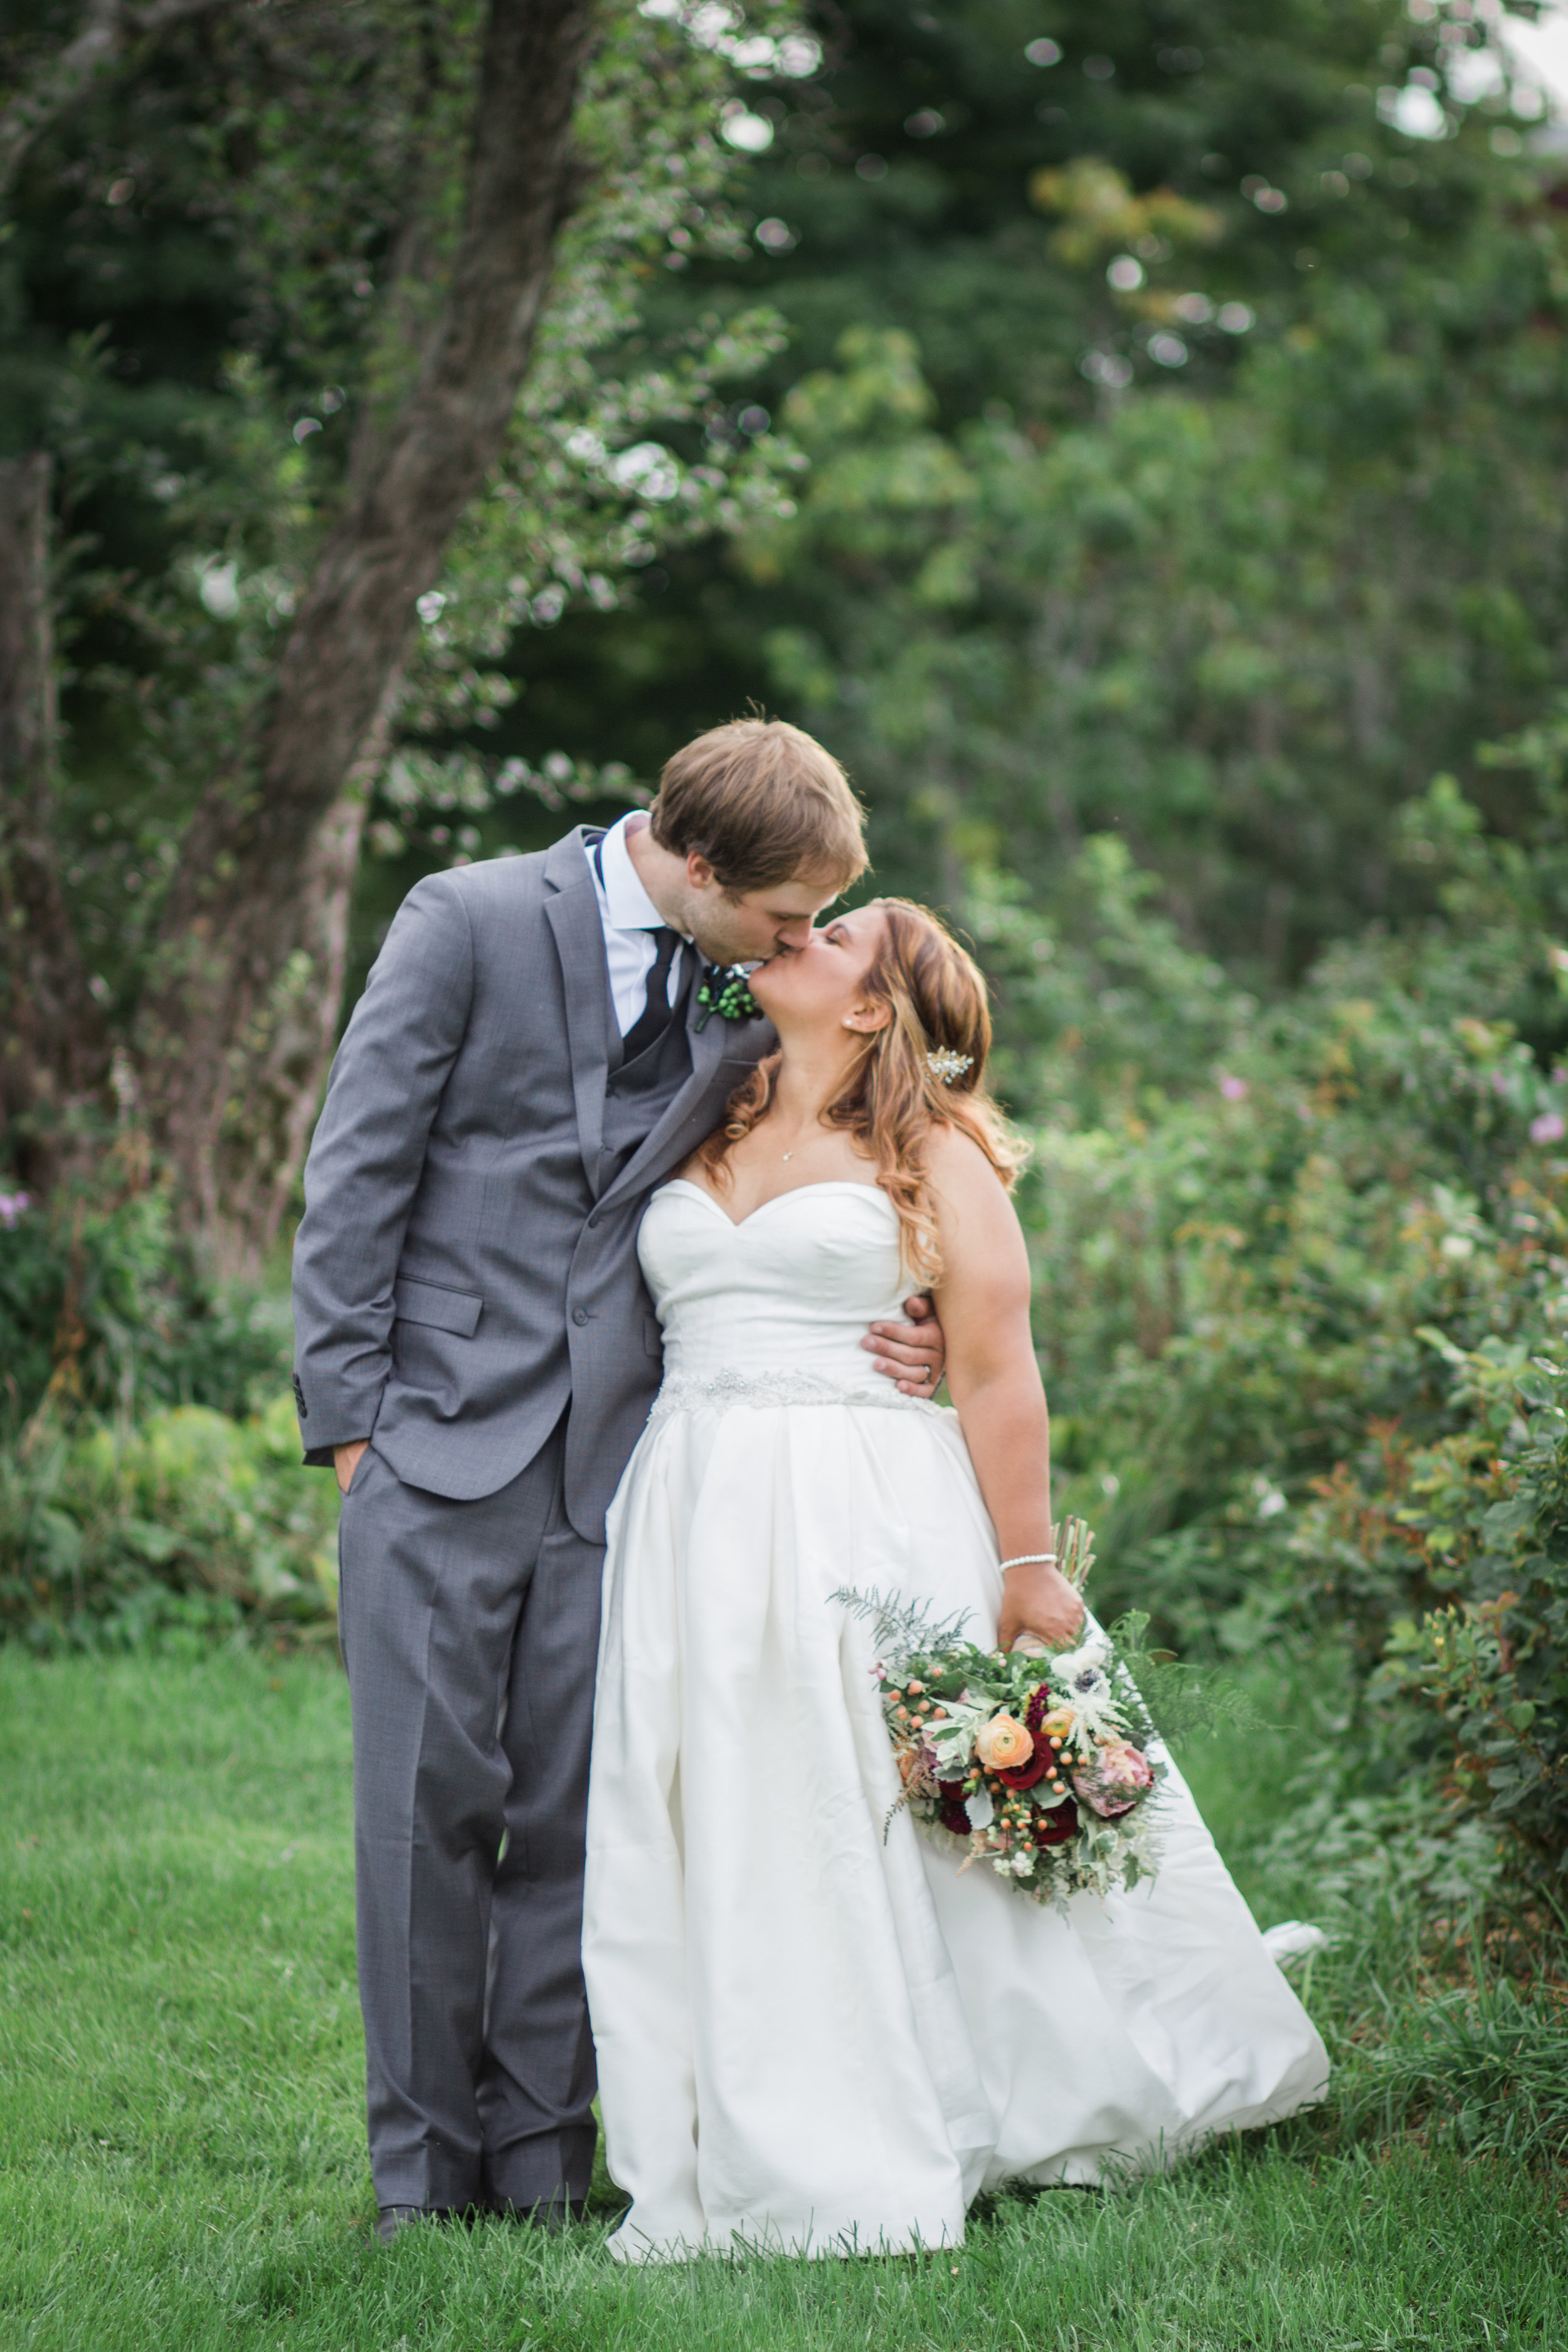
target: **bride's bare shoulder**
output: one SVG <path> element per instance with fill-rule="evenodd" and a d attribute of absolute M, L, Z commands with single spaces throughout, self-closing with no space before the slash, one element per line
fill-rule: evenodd
<path fill-rule="evenodd" d="M 948 1124 L 934 1124 L 930 1130 L 927 1147 L 930 1173 L 943 1185 L 978 1185 L 983 1181 L 994 1189 L 999 1185 L 996 1171 L 979 1144 L 958 1126 Z"/>
<path fill-rule="evenodd" d="M 950 1126 L 932 1129 L 928 1148 L 928 1167 L 943 1269 L 937 1294 L 944 1315 L 958 1312 L 967 1300 L 993 1317 L 1027 1309 L 1030 1281 L 1026 1245 L 1011 1197 L 982 1147 L 961 1129 Z"/>
<path fill-rule="evenodd" d="M 1008 1192 L 983 1148 L 957 1126 L 946 1125 L 931 1129 L 928 1145 L 929 1179 L 945 1225 L 956 1220 L 970 1235 L 994 1234 L 1016 1226 L 1016 1217 Z"/>

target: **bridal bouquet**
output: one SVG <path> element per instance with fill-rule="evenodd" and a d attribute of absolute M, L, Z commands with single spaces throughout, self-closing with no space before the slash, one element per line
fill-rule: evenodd
<path fill-rule="evenodd" d="M 874 1670 L 904 1791 L 893 1811 L 907 1805 L 931 1833 L 965 1843 L 971 1863 L 983 1860 L 1035 1900 L 1059 1902 L 1078 1892 L 1131 1888 L 1158 1867 L 1158 1786 L 1169 1769 L 1150 1749 L 1159 1735 L 1128 1665 L 1135 1655 L 1141 1682 L 1162 1685 L 1187 1727 L 1239 1712 L 1225 1693 L 1201 1700 L 1182 1669 L 1172 1670 L 1140 1649 L 1146 1617 L 1123 1618 L 1110 1635 L 1093 1630 L 1071 1650 L 985 1651 L 962 1637 L 963 1617 L 943 1623 L 879 1596 L 842 1592 L 836 1597 L 872 1622 L 881 1656 Z M 1092 1562 L 1092 1537 L 1082 1520 L 1069 1519 L 1060 1531 L 1061 1572 L 1080 1590 Z"/>

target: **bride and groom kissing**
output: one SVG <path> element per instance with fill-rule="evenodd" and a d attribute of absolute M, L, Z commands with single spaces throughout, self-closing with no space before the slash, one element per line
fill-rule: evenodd
<path fill-rule="evenodd" d="M 1163 1791 L 1164 1864 L 1136 1890 L 1047 1912 L 920 1838 L 899 1794 L 863 1627 L 833 1596 L 849 1586 L 968 1614 L 976 1639 L 1068 1641 L 1083 1610 L 1053 1562 L 1047 1408 L 1029 1333 L 1029 1267 L 1008 1192 L 1016 1159 L 984 1084 L 990 1022 L 979 971 L 934 916 L 897 899 L 817 919 L 866 869 L 860 811 L 837 761 L 794 727 L 750 719 L 705 733 L 668 762 L 653 808 L 521 856 L 426 877 L 403 903 L 342 1041 L 310 1153 L 295 1257 L 296 1398 L 308 1461 L 335 1467 L 342 1486 L 340 1623 L 353 1720 L 357 1929 L 373 2174 L 384 2240 L 415 2221 L 488 2210 L 563 2226 L 589 2193 L 600 2096 L 610 2173 L 633 2200 L 610 2247 L 633 2261 L 746 2244 L 817 2254 L 957 2243 L 973 2196 L 1003 2179 L 1079 2182 L 1291 2111 L 1320 2092 L 1327 2062 L 1172 1766 Z"/>

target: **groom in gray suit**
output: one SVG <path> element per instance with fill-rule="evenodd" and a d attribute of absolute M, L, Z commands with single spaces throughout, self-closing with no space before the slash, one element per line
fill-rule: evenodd
<path fill-rule="evenodd" d="M 367 2049 L 370 2148 L 384 2241 L 408 2221 L 480 2207 L 564 2221 L 588 2192 L 595 2148 L 593 2048 L 579 1958 L 584 1824 L 605 1511 L 658 1386 L 661 1339 L 635 1253 L 645 1201 L 718 1122 L 728 1097 L 773 1041 L 765 1022 L 700 1003 L 703 969 L 792 951 L 865 864 L 860 813 L 839 767 L 812 739 L 782 723 L 746 720 L 710 731 L 670 760 L 655 805 L 601 834 L 577 828 L 548 851 L 426 877 L 400 908 L 338 1054 L 305 1173 L 307 1207 L 294 1250 L 295 1392 L 308 1462 L 336 1467 L 342 1487 L 340 1624 L 353 1721 L 358 1958 Z M 924 1301 L 910 1302 L 910 1324 L 877 1327 L 865 1344 L 906 1393 L 931 1395 L 941 1371 L 942 1338 Z"/>

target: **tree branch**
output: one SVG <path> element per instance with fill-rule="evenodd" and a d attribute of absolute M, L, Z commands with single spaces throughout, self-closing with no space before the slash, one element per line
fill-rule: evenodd
<path fill-rule="evenodd" d="M 573 175 L 568 142 L 578 83 L 592 34 L 593 0 L 492 0 L 479 73 L 464 220 L 447 298 L 412 387 L 323 552 L 284 652 L 264 761 L 266 803 L 276 810 L 294 802 L 320 814 L 331 803 L 395 679 L 413 621 L 414 600 L 433 580 L 449 535 L 500 452 L 527 367 L 553 261 L 555 236 Z"/>
<path fill-rule="evenodd" d="M 106 67 L 119 58 L 132 40 L 155 35 L 175 22 L 216 6 L 235 5 L 235 0 L 152 0 L 142 6 L 126 6 L 121 0 L 89 0 L 85 19 L 78 34 L 40 68 L 28 87 L 14 95 L 0 110 L 0 202 L 5 198 L 35 139 L 65 111 Z"/>

